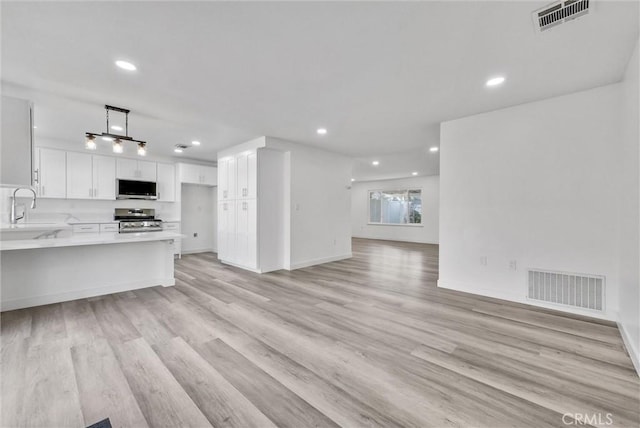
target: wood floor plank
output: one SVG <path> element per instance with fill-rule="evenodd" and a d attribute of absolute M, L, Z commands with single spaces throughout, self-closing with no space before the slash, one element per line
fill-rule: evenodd
<path fill-rule="evenodd" d="M 640 382 L 614 323 L 436 287 L 439 248 L 435 245 L 354 239 L 352 259 L 290 271 L 281 271 L 260 275 L 220 263 L 214 253 L 186 255 L 176 262 L 176 287 L 154 287 L 1 314 L 1 426 L 85 426 L 107 416 L 115 426 L 278 426 L 304 428 L 313 426 L 378 427 L 563 427 L 563 413 L 610 414 L 616 426 L 640 426 Z"/>
<path fill-rule="evenodd" d="M 207 418 L 214 427 L 261 428 L 275 427 L 275 425 L 211 365 L 206 361 L 181 338 L 175 338 L 154 348 L 161 359 L 177 380 Z"/>
<path fill-rule="evenodd" d="M 65 339 L 53 341 L 44 341 L 36 345 L 30 346 L 27 353 L 21 411 L 20 426 L 31 427 L 82 427 L 84 423 L 68 341 Z"/>
<path fill-rule="evenodd" d="M 211 425 L 203 414 L 149 345 L 142 337 L 114 346 L 117 358 L 140 408 L 150 426 L 155 427 L 210 427 Z"/>
<path fill-rule="evenodd" d="M 279 427 L 337 427 L 337 424 L 256 366 L 219 339 L 217 339 L 197 347 L 198 351 L 211 365 L 215 367 L 243 394 L 263 413 Z"/>
<path fill-rule="evenodd" d="M 81 406 L 85 421 L 85 425 L 91 425 L 109 417 L 112 427 L 146 427 L 147 423 L 139 407 L 112 349 L 105 339 L 97 339 L 76 345 L 71 348 L 71 354 L 80 397 Z"/>

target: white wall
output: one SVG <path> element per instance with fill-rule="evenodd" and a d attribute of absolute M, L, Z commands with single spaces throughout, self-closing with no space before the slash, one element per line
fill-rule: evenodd
<path fill-rule="evenodd" d="M 349 188 L 352 171 L 352 159 L 345 156 L 274 138 L 267 137 L 267 147 L 287 152 L 285 163 L 288 159 L 285 198 L 289 206 L 285 209 L 288 219 L 289 248 L 284 254 L 289 253 L 289 268 L 294 269 L 312 265 L 351 257 L 351 196 Z"/>
<path fill-rule="evenodd" d="M 186 236 L 182 240 L 182 253 L 186 254 L 190 253 L 210 251 L 217 251 L 217 187 L 212 187 L 189 184 L 182 184 L 181 188 L 182 206 L 182 210 L 181 233 Z M 194 234 L 198 235 L 196 238 Z"/>
<path fill-rule="evenodd" d="M 640 374 L 640 255 L 639 241 L 640 230 L 639 226 L 640 218 L 639 203 L 640 199 L 639 150 L 640 140 L 639 81 L 640 41 L 628 65 L 622 85 L 623 102 L 622 119 L 622 126 L 623 134 L 621 152 L 622 157 L 619 169 L 622 181 L 621 188 L 626 190 L 620 193 L 620 206 L 619 229 L 620 279 L 620 300 L 619 323 L 625 342 Z"/>
<path fill-rule="evenodd" d="M 515 301 L 526 302 L 526 268 L 537 268 L 606 276 L 606 318 L 615 320 L 618 308 L 619 260 L 618 235 L 618 206 L 622 191 L 619 179 L 621 136 L 621 84 L 615 84 L 569 95 L 517 106 L 443 123 L 441 129 L 440 286 Z M 510 270 L 509 260 L 517 260 L 517 270 Z M 487 265 L 481 264 L 481 257 L 487 257 Z"/>
<path fill-rule="evenodd" d="M 439 241 L 438 237 L 439 231 L 439 176 L 423 176 L 391 180 L 356 182 L 352 183 L 351 196 L 351 202 L 352 210 L 351 214 L 352 236 L 361 238 L 391 240 L 437 244 Z M 398 190 L 400 189 L 422 189 L 423 212 L 422 214 L 422 226 L 395 226 L 373 225 L 368 224 L 369 199 L 368 192 L 372 190 Z"/>

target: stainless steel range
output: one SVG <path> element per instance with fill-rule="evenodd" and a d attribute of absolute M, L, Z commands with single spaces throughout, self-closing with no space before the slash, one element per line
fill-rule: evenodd
<path fill-rule="evenodd" d="M 162 231 L 162 220 L 155 218 L 155 209 L 125 208 L 115 208 L 114 219 L 119 221 L 119 233 L 147 232 L 158 231 Z"/>

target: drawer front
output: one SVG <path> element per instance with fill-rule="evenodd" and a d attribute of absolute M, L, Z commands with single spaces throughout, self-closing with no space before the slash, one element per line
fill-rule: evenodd
<path fill-rule="evenodd" d="M 111 224 L 100 224 L 99 230 L 101 233 L 106 232 L 114 232 L 114 233 L 119 231 L 119 224 L 115 223 Z"/>
<path fill-rule="evenodd" d="M 166 230 L 177 230 L 180 228 L 180 224 L 178 223 L 163 223 L 163 229 Z"/>
<path fill-rule="evenodd" d="M 100 230 L 99 224 L 80 224 L 76 225 L 73 225 L 73 233 L 98 233 Z"/>

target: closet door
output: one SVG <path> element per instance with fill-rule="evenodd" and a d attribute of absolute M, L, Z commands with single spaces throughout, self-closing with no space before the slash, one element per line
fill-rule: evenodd
<path fill-rule="evenodd" d="M 237 200 L 236 205 L 237 212 L 236 215 L 237 220 L 236 231 L 236 250 L 237 258 L 236 263 L 241 266 L 246 266 L 249 258 L 249 244 L 248 237 L 249 223 L 250 219 L 249 216 L 248 201 L 244 200 Z"/>
<path fill-rule="evenodd" d="M 236 216 L 235 201 L 222 201 L 219 203 L 218 230 L 218 258 L 221 260 L 233 263 L 237 263 L 236 244 Z"/>
<path fill-rule="evenodd" d="M 239 199 L 244 199 L 248 197 L 248 154 L 244 153 L 236 157 L 237 167 L 236 196 Z"/>

